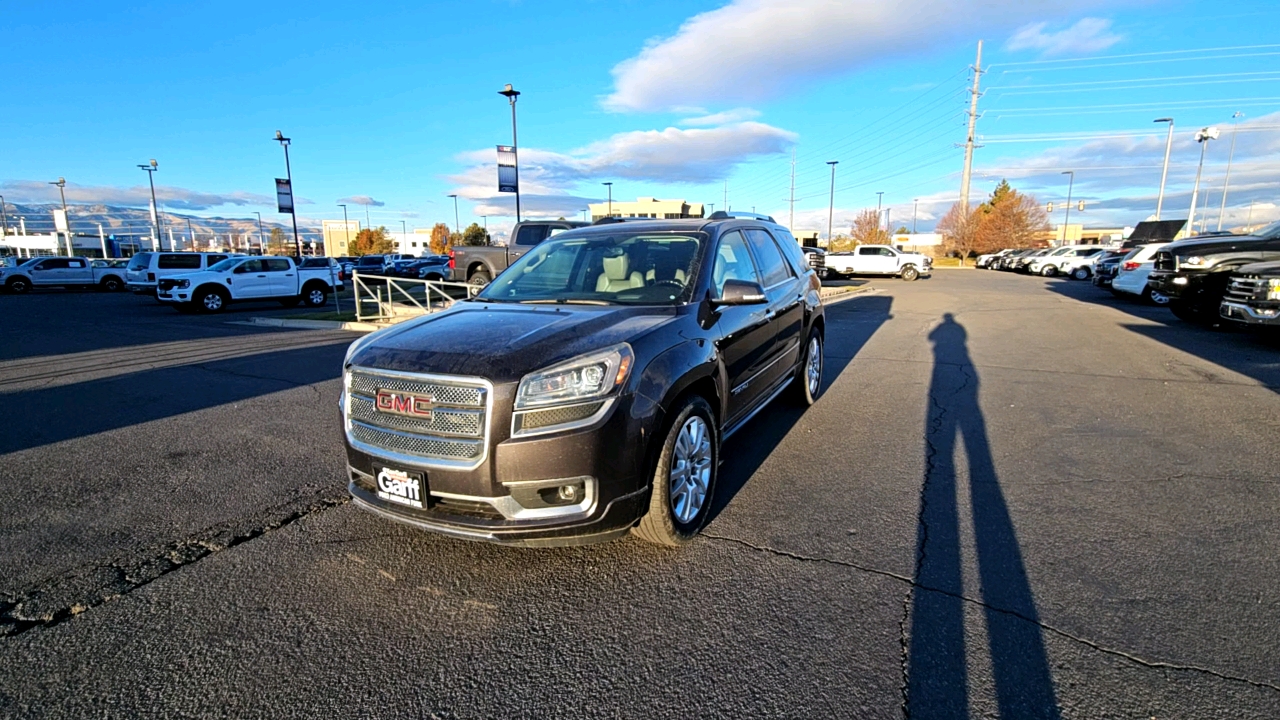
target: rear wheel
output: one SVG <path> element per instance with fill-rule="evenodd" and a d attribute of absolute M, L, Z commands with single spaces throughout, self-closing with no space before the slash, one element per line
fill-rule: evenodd
<path fill-rule="evenodd" d="M 107 276 L 100 281 L 99 286 L 100 289 L 107 292 L 116 292 L 122 290 L 124 286 L 123 282 L 118 278 L 114 276 Z"/>
<path fill-rule="evenodd" d="M 201 312 L 210 313 L 218 313 L 225 309 L 228 299 L 221 290 L 214 289 L 203 291 L 194 299 L 196 306 Z"/>
<path fill-rule="evenodd" d="M 1058 274 L 1058 270 L 1056 266 L 1050 265 L 1046 265 L 1040 269 L 1040 274 L 1045 277 L 1053 277 Z"/>
<path fill-rule="evenodd" d="M 919 272 L 913 265 L 906 265 L 901 272 L 901 279 L 908 282 L 915 281 L 919 276 Z"/>
<path fill-rule="evenodd" d="M 1090 279 L 1090 270 L 1086 267 L 1078 267 L 1072 272 L 1071 277 L 1076 280 L 1084 281 Z"/>
<path fill-rule="evenodd" d="M 1171 300 L 1168 296 L 1158 291 L 1154 290 L 1148 286 L 1143 290 L 1143 298 L 1150 303 L 1160 306 L 1168 306 Z"/>
<path fill-rule="evenodd" d="M 324 306 L 327 301 L 327 293 L 323 287 L 315 286 L 308 289 L 304 292 L 303 299 L 307 306 L 315 308 Z"/>
<path fill-rule="evenodd" d="M 11 292 L 18 294 L 22 294 L 31 290 L 31 285 L 30 281 L 22 277 L 16 277 L 9 280 L 6 284 L 6 288 Z"/>
<path fill-rule="evenodd" d="M 480 287 L 486 286 L 488 284 L 492 281 L 492 277 L 487 270 L 478 270 L 469 277 L 468 282 L 473 285 Z"/>
<path fill-rule="evenodd" d="M 649 510 L 632 531 L 637 537 L 652 543 L 676 547 L 688 544 L 705 524 L 713 502 L 718 470 L 719 450 L 719 437 L 712 409 L 705 399 L 696 394 L 684 399 L 683 404 L 677 408 L 654 468 Z"/>
<path fill-rule="evenodd" d="M 795 384 L 792 393 L 792 397 L 799 406 L 806 407 L 813 405 L 818 398 L 821 392 L 823 364 L 823 346 L 822 337 L 818 329 L 814 328 L 810 333 L 808 341 L 805 346 L 804 355 L 796 371 Z"/>

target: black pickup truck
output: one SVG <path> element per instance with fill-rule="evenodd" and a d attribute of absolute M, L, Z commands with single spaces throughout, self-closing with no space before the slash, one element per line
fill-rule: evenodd
<path fill-rule="evenodd" d="M 1255 263 L 1280 260 L 1280 221 L 1262 229 L 1253 235 L 1194 238 L 1171 243 L 1156 253 L 1154 267 L 1148 280 L 1149 287 L 1170 297 L 1169 307 L 1179 319 L 1206 324 L 1219 322 L 1221 304 L 1227 293 L 1229 280 L 1234 272 L 1246 265 Z"/>
<path fill-rule="evenodd" d="M 1280 261 L 1244 265 L 1231 275 L 1225 297 L 1220 306 L 1220 315 L 1227 320 L 1248 325 L 1267 327 L 1280 327 Z"/>
<path fill-rule="evenodd" d="M 532 221 L 516 223 L 505 246 L 457 246 L 450 252 L 452 272 L 452 280 L 482 286 L 486 285 L 502 271 L 523 254 L 546 239 L 563 231 L 587 225 L 586 222 L 560 220 L 556 221 Z"/>
<path fill-rule="evenodd" d="M 650 542 L 677 546 L 690 542 L 708 518 L 715 501 L 721 442 L 783 393 L 802 407 L 813 404 L 821 393 L 825 320 L 819 280 L 789 231 L 765 217 L 744 219 L 718 213 L 707 219 L 621 221 L 613 217 L 561 233 L 529 250 L 472 299 L 446 310 L 375 332 L 353 343 L 344 361 L 342 407 L 350 492 L 356 506 L 389 519 L 460 538 L 521 545 L 577 544 L 607 540 L 632 532 Z"/>

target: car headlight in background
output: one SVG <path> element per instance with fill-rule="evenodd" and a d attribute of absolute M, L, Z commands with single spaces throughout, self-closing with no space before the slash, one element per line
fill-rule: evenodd
<path fill-rule="evenodd" d="M 1267 300 L 1280 300 L 1280 278 L 1275 278 L 1268 280 Z"/>
<path fill-rule="evenodd" d="M 190 281 L 186 279 L 177 280 L 176 287 L 180 289 L 186 289 L 190 287 Z"/>
<path fill-rule="evenodd" d="M 1199 256 L 1191 256 L 1183 259 L 1181 262 L 1182 266 L 1195 268 L 1196 267 L 1203 267 L 1208 264 L 1206 258 Z"/>
<path fill-rule="evenodd" d="M 611 394 L 625 383 L 634 361 L 634 355 L 629 345 L 624 343 L 591 353 L 525 376 L 519 384 L 516 396 L 515 409 L 522 409 L 587 401 L 602 398 Z"/>

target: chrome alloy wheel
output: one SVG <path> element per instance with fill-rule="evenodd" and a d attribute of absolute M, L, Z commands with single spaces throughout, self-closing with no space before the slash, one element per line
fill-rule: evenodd
<path fill-rule="evenodd" d="M 712 457 L 710 431 L 704 419 L 695 415 L 687 419 L 681 429 L 673 449 L 671 465 L 669 472 L 670 503 L 675 519 L 682 524 L 690 523 L 698 516 L 706 502 L 711 479 Z"/>
<path fill-rule="evenodd" d="M 816 334 L 810 339 L 806 366 L 806 380 L 810 396 L 816 397 L 820 388 L 822 371 L 822 361 L 821 344 Z"/>
<path fill-rule="evenodd" d="M 325 302 L 325 294 L 322 290 L 314 289 L 309 292 L 309 301 L 312 306 L 319 306 Z"/>
<path fill-rule="evenodd" d="M 203 300 L 203 307 L 209 311 L 217 311 L 221 309 L 224 301 L 220 293 L 214 292 L 205 293 Z"/>

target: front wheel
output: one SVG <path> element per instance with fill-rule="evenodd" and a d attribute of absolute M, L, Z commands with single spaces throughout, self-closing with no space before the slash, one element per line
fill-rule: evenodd
<path fill-rule="evenodd" d="M 1044 277 L 1053 277 L 1057 275 L 1058 271 L 1056 266 L 1050 265 L 1046 265 L 1040 270 L 1040 274 Z"/>
<path fill-rule="evenodd" d="M 31 290 L 31 283 L 27 279 L 20 277 L 16 277 L 11 279 L 7 282 L 6 287 L 10 292 L 17 294 L 22 294 Z"/>
<path fill-rule="evenodd" d="M 113 276 L 109 276 L 102 279 L 99 286 L 102 291 L 109 292 L 116 292 L 123 289 L 124 285 L 119 278 Z"/>
<path fill-rule="evenodd" d="M 201 312 L 210 313 L 217 313 L 224 310 L 228 300 L 220 290 L 209 290 L 202 293 L 195 299 L 196 305 Z"/>
<path fill-rule="evenodd" d="M 915 281 L 919 276 L 919 271 L 914 266 L 908 265 L 901 270 L 901 279 L 908 282 Z"/>
<path fill-rule="evenodd" d="M 1089 279 L 1090 275 L 1090 271 L 1085 267 L 1080 267 L 1073 270 L 1071 277 L 1076 280 L 1084 281 Z"/>
<path fill-rule="evenodd" d="M 493 279 L 487 270 L 479 270 L 471 275 L 467 282 L 478 287 L 483 287 L 488 285 Z"/>
<path fill-rule="evenodd" d="M 811 406 L 816 402 L 821 392 L 823 364 L 823 338 L 816 328 L 811 330 L 802 360 L 796 371 L 795 386 L 792 397 L 797 404 L 803 407 Z"/>
<path fill-rule="evenodd" d="M 681 406 L 675 408 L 674 420 L 669 427 L 652 475 L 652 489 L 648 511 L 632 531 L 637 537 L 655 544 L 677 547 L 690 543 L 706 522 L 713 501 L 718 471 L 719 439 L 714 413 L 705 399 L 697 395 L 686 397 Z"/>
<path fill-rule="evenodd" d="M 1143 296 L 1146 301 L 1157 306 L 1168 306 L 1172 298 L 1162 293 L 1154 290 L 1148 286 L 1144 289 Z"/>

